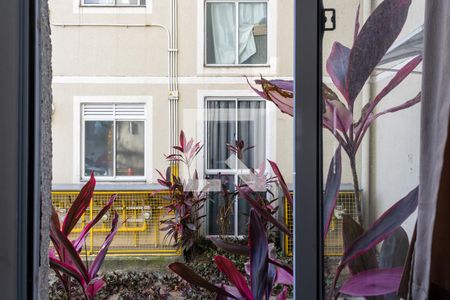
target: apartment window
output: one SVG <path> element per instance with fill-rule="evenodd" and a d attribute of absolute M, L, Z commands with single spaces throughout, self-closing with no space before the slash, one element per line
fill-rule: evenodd
<path fill-rule="evenodd" d="M 206 65 L 220 66 L 245 65 L 267 65 L 267 45 L 267 1 L 216 1 L 210 0 L 206 1 L 205 24 L 205 36 L 206 56 L 205 61 Z"/>
<path fill-rule="evenodd" d="M 120 180 L 123 179 L 143 179 L 145 176 L 145 135 L 146 112 L 145 104 L 120 104 L 90 103 L 88 104 L 82 104 L 82 156 L 81 160 L 82 164 L 82 173 L 85 178 L 92 172 L 100 179 Z"/>
<path fill-rule="evenodd" d="M 81 0 L 81 4 L 87 6 L 145 6 L 146 4 L 146 0 Z"/>
<path fill-rule="evenodd" d="M 242 182 L 242 175 L 249 174 L 251 169 L 259 169 L 266 159 L 266 102 L 257 99 L 243 98 L 233 99 L 206 99 L 206 118 L 205 127 L 206 137 L 205 175 L 211 179 L 220 179 L 230 192 L 234 192 L 234 187 Z M 245 215 L 249 214 L 249 206 L 245 201 L 236 198 L 228 199 L 222 193 L 210 193 L 210 201 L 208 201 L 209 233 L 213 235 L 220 234 L 241 235 L 246 233 L 247 227 Z M 252 148 L 243 152 L 239 160 L 229 160 L 231 153 L 226 144 L 235 145 L 236 141 L 244 141 L 244 147 Z M 228 211 L 233 213 L 224 215 L 225 205 L 232 205 Z M 222 218 L 226 218 L 226 230 L 222 229 L 223 222 L 217 222 Z"/>

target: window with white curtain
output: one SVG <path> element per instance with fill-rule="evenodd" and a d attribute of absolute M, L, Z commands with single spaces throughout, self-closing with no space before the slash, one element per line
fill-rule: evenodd
<path fill-rule="evenodd" d="M 145 104 L 88 103 L 82 105 L 82 174 L 85 179 L 93 172 L 97 178 L 110 180 L 131 179 L 129 178 L 143 179 L 145 175 L 145 127 L 146 117 Z"/>
<path fill-rule="evenodd" d="M 81 0 L 81 4 L 83 5 L 98 6 L 145 6 L 146 4 L 146 0 Z"/>
<path fill-rule="evenodd" d="M 251 169 L 258 170 L 266 160 L 266 101 L 252 98 L 207 98 L 205 104 L 206 110 L 205 135 L 206 139 L 205 144 L 205 175 L 210 179 L 220 179 L 225 186 L 231 191 L 235 190 L 235 185 L 241 183 L 239 174 L 249 174 Z M 228 216 L 230 225 L 226 233 L 230 235 L 241 235 L 246 233 L 247 227 L 245 215 L 249 214 L 249 208 L 245 200 L 233 199 L 232 209 L 233 213 Z M 209 235 L 226 234 L 220 230 L 218 221 L 220 213 L 227 201 L 222 193 L 210 193 L 208 203 Z M 232 153 L 228 149 L 227 144 L 235 145 L 236 141 L 243 141 L 245 148 L 250 147 L 251 149 L 244 151 L 239 163 L 238 161 L 231 165 L 228 159 Z"/>
<path fill-rule="evenodd" d="M 205 8 L 205 35 L 206 54 L 205 61 L 206 65 L 266 65 L 268 60 L 267 47 L 267 1 L 237 1 L 239 0 L 225 1 L 207 0 Z"/>

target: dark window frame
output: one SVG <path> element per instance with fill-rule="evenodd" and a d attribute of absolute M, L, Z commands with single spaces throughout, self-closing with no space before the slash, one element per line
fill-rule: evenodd
<path fill-rule="evenodd" d="M 17 143 L 7 149 L 3 149 L 3 160 L 16 157 L 14 164 L 17 168 L 3 174 L 13 186 L 2 184 L 13 197 L 5 201 L 3 208 L 17 210 L 15 217 L 4 219 L 3 224 L 8 224 L 0 229 L 7 242 L 16 241 L 15 247 L 17 251 L 3 254 L 13 265 L 0 271 L 0 284 L 3 296 L 7 298 L 28 299 L 38 299 L 38 283 L 40 216 L 40 76 L 39 61 L 40 56 L 38 22 L 40 18 L 39 0 L 3 0 L 0 6 L 0 13 L 3 24 L 0 30 L 2 37 L 11 37 L 10 42 L 4 45 L 12 56 L 1 56 L 2 63 L 15 60 L 14 71 L 3 69 L 2 79 L 0 83 L 6 96 L 11 96 L 2 103 L 12 108 L 13 113 L 1 121 L 10 123 L 8 138 Z M 321 101 L 317 101 L 321 96 L 321 3 L 314 0 L 296 0 L 295 37 L 296 54 L 295 69 L 296 82 L 295 87 L 295 150 L 295 208 L 294 241 L 295 299 L 323 299 L 323 281 L 322 206 L 322 154 Z M 15 74 L 16 69 L 18 76 L 10 81 L 11 74 Z M 12 82 L 17 83 L 17 88 L 7 85 Z M 7 116 L 7 110 L 2 114 Z M 15 146 L 17 151 L 12 153 Z"/>
<path fill-rule="evenodd" d="M 322 95 L 322 36 L 323 32 L 322 1 L 308 0 L 296 0 L 295 5 L 295 103 L 294 133 L 295 147 L 294 214 L 294 270 L 295 276 L 294 299 L 324 299 L 323 254 L 322 205 L 322 103 L 321 99 Z"/>

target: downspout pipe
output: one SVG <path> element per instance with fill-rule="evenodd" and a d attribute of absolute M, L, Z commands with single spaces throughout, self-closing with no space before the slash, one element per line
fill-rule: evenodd
<path fill-rule="evenodd" d="M 362 142 L 361 147 L 361 183 L 362 195 L 361 200 L 363 227 L 366 228 L 371 223 L 370 221 L 372 217 L 369 212 L 373 211 L 370 200 L 371 190 L 371 171 L 370 171 L 372 163 L 372 150 L 371 152 L 372 141 L 371 128 L 369 127 Z M 368 102 L 370 102 L 372 90 L 371 87 L 372 84 L 370 78 L 363 87 L 361 95 L 362 99 L 361 104 L 363 108 Z M 372 11 L 372 0 L 367 1 L 361 0 L 360 4 L 362 8 L 362 14 L 363 20 L 366 20 L 370 15 Z"/>
<path fill-rule="evenodd" d="M 170 153 L 175 155 L 176 151 L 173 147 L 178 144 L 179 124 L 179 120 L 178 116 L 179 112 L 178 104 L 179 100 L 178 83 L 178 0 L 171 0 L 170 5 L 170 29 L 169 56 L 169 93 L 168 97 L 170 110 L 169 114 L 170 130 Z M 171 166 L 173 174 L 177 175 L 179 174 L 178 165 L 176 162 L 172 162 Z"/>

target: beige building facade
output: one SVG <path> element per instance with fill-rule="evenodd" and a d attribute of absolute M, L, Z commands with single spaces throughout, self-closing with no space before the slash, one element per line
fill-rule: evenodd
<path fill-rule="evenodd" d="M 265 77 L 292 79 L 293 71 L 293 22 L 292 11 L 294 1 L 268 1 L 256 1 L 248 4 L 244 1 L 177 1 L 177 13 L 173 13 L 172 1 L 149 0 L 142 6 L 113 6 L 109 4 L 88 5 L 78 0 L 55 1 L 51 1 L 51 15 L 54 77 L 53 84 L 54 100 L 53 129 L 54 151 L 53 183 L 79 183 L 85 179 L 86 171 L 83 162 L 89 153 L 85 132 L 88 119 L 95 121 L 96 116 L 82 110 L 89 109 L 89 103 L 95 109 L 112 109 L 105 107 L 95 107 L 96 104 L 144 104 L 142 118 L 145 122 L 145 144 L 144 155 L 145 165 L 141 171 L 125 170 L 105 173 L 108 182 L 136 182 L 155 183 L 158 177 L 155 169 L 164 170 L 167 165 L 163 154 L 170 154 L 171 116 L 169 99 L 174 93 L 178 98 L 177 128 L 185 130 L 187 136 L 204 141 L 205 135 L 198 112 L 205 110 L 206 101 L 210 99 L 243 101 L 256 98 L 243 77 L 257 78 L 261 75 Z M 207 39 L 205 22 L 211 22 L 206 13 L 214 8 L 237 14 L 245 15 L 245 10 L 262 9 L 259 16 L 261 31 L 256 38 L 265 37 L 265 46 L 258 45 L 259 61 L 243 63 L 236 61 L 207 61 Z M 292 143 L 288 137 L 292 131 L 292 118 L 282 115 L 267 102 L 266 106 L 265 143 L 267 158 L 279 161 L 286 174 L 292 174 Z M 173 35 L 177 36 L 177 49 L 170 49 L 168 42 Z M 169 52 L 176 52 L 176 62 L 168 63 Z M 176 90 L 169 85 L 170 75 L 177 84 Z M 98 111 L 99 120 L 105 118 L 106 111 Z M 176 33 L 171 25 L 172 18 L 176 19 Z M 177 68 L 176 73 L 170 72 L 170 68 Z M 127 178 L 127 174 L 140 174 Z M 121 160 L 116 156 L 116 164 Z"/>

